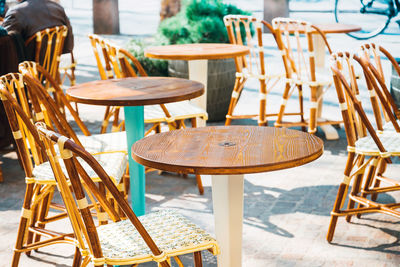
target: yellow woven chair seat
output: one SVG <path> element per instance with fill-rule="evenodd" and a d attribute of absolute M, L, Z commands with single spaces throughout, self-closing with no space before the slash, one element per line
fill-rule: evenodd
<path fill-rule="evenodd" d="M 127 153 L 127 139 L 125 130 L 120 132 L 116 132 L 100 134 L 95 134 L 90 136 L 78 135 L 78 138 L 82 144 L 83 147 L 90 153 L 94 154 L 100 152 L 123 152 Z"/>
<path fill-rule="evenodd" d="M 171 116 L 170 118 L 167 118 L 165 114 L 160 105 L 150 105 L 144 107 L 144 123 L 168 122 L 172 121 L 177 120 L 187 119 L 195 117 L 200 117 L 205 120 L 207 120 L 208 116 L 207 112 L 203 109 L 193 104 L 188 101 L 180 101 L 182 102 L 169 103 L 165 105 Z"/>
<path fill-rule="evenodd" d="M 162 210 L 139 217 L 139 219 L 157 245 L 164 254 L 165 252 L 165 257 L 169 257 L 197 251 L 204 249 L 210 249 L 214 255 L 219 253 L 217 241 L 209 234 L 183 216 L 173 210 Z M 119 222 L 98 226 L 97 230 L 100 241 L 103 254 L 106 264 L 116 265 L 140 263 L 156 260 L 147 245 L 129 220 L 124 220 Z"/>
<path fill-rule="evenodd" d="M 383 146 L 388 152 L 381 153 L 373 139 L 369 136 L 358 139 L 355 144 L 355 152 L 359 154 L 367 155 L 372 156 L 380 156 L 384 157 L 395 156 L 400 156 L 400 133 L 390 132 L 385 132 L 379 135 L 378 135 L 381 142 Z"/>
<path fill-rule="evenodd" d="M 125 173 L 125 171 L 128 160 L 126 153 L 103 153 L 101 154 L 94 155 L 94 158 L 98 161 L 105 171 L 115 183 L 115 184 L 119 184 L 120 180 Z M 41 184 L 56 184 L 55 178 L 49 162 L 46 162 L 36 166 L 33 170 L 33 176 L 34 182 Z M 98 176 L 88 164 L 79 158 L 78 159 L 79 161 L 88 174 L 95 182 L 99 182 L 100 180 Z M 60 163 L 64 173 L 68 177 L 67 173 L 66 168 L 63 161 Z"/>

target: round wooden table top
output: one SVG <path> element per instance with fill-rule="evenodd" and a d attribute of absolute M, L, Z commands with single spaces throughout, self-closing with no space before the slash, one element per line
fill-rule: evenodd
<path fill-rule="evenodd" d="M 171 45 L 151 47 L 145 49 L 145 56 L 151 58 L 174 60 L 189 60 L 212 59 L 221 59 L 230 58 L 238 56 L 243 56 L 249 53 L 250 49 L 246 46 L 221 43 L 197 43 L 195 44 L 185 44 Z"/>
<path fill-rule="evenodd" d="M 146 137 L 133 144 L 132 149 L 132 156 L 134 160 L 145 166 L 167 171 L 200 174 L 241 174 L 271 171 L 299 166 L 312 161 L 321 156 L 323 152 L 323 143 L 321 139 L 308 133 L 282 128 L 251 126 L 216 126 L 210 127 L 190 128 L 166 132 Z"/>
<path fill-rule="evenodd" d="M 313 24 L 317 27 L 324 33 L 326 34 L 339 33 L 347 33 L 359 31 L 361 30 L 361 27 L 357 25 L 348 24 L 334 23 L 330 23 L 328 24 Z M 294 28 L 290 27 L 293 25 L 289 24 L 288 30 L 290 31 L 288 32 L 293 32 Z"/>
<path fill-rule="evenodd" d="M 164 77 L 131 77 L 129 78 L 102 80 L 85 83 L 74 86 L 67 90 L 67 95 L 69 99 L 76 102 L 95 105 L 116 106 L 141 106 L 146 105 L 161 104 L 186 100 L 201 96 L 204 92 L 204 87 L 202 83 L 197 82 L 185 79 Z"/>

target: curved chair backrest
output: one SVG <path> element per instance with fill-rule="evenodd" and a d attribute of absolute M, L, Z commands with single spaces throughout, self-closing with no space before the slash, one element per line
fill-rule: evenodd
<path fill-rule="evenodd" d="M 42 83 L 47 90 L 47 93 L 53 97 L 54 103 L 58 108 L 59 111 L 65 116 L 65 107 L 73 117 L 78 126 L 85 136 L 92 135 L 86 126 L 80 118 L 78 114 L 72 107 L 70 103 L 66 97 L 63 91 L 59 85 L 49 73 L 41 66 L 35 62 L 29 61 L 25 61 L 19 64 L 19 71 L 24 75 L 29 75 L 39 81 L 39 77 L 42 77 Z"/>
<path fill-rule="evenodd" d="M 333 53 L 323 32 L 317 27 L 308 22 L 296 20 L 288 18 L 274 18 L 272 21 L 272 25 L 274 30 L 278 46 L 281 53 L 286 73 L 286 78 L 296 80 L 300 82 L 305 79 L 314 82 L 316 81 L 316 72 L 315 49 L 312 34 L 319 34 L 323 40 L 330 54 Z M 302 41 L 305 37 L 306 41 L 305 46 Z"/>
<path fill-rule="evenodd" d="M 354 72 L 354 62 L 357 62 L 362 68 L 367 84 L 373 79 L 372 75 L 367 66 L 362 59 L 355 55 L 345 52 L 341 52 L 332 55 L 331 69 L 333 73 L 333 78 L 345 127 L 347 140 L 349 148 L 355 148 L 355 143 L 358 139 L 366 136 L 368 132 L 375 142 L 377 146 L 382 153 L 386 152 L 378 136 L 377 131 L 373 126 L 366 114 L 360 99 L 358 87 Z M 350 77 L 350 85 L 344 75 L 345 71 L 345 67 L 349 69 L 348 73 L 353 73 L 354 77 Z M 395 117 L 391 118 L 395 121 Z"/>
<path fill-rule="evenodd" d="M 382 46 L 376 45 L 373 43 L 368 43 L 361 46 L 360 56 L 364 59 L 375 79 L 374 88 L 377 92 L 370 97 L 372 98 L 378 96 L 380 105 L 380 109 L 382 110 L 382 115 L 387 123 L 390 120 L 389 115 L 385 111 L 385 106 L 389 106 L 391 109 L 391 113 L 395 114 L 398 119 L 400 119 L 400 111 L 388 89 L 386 84 L 385 77 L 382 66 L 381 57 L 382 56 L 386 57 L 390 61 L 393 68 L 396 72 L 399 77 L 400 75 L 400 67 L 395 58 L 384 48 Z M 379 111 L 379 107 L 375 107 L 374 111 Z M 379 112 L 374 115 L 378 116 Z"/>
<path fill-rule="evenodd" d="M 112 205 L 104 196 L 90 178 L 77 159 L 78 157 L 92 168 L 96 173 L 106 188 L 112 195 L 123 212 L 137 230 L 154 255 L 158 255 L 162 254 L 146 230 L 110 178 L 98 162 L 93 157 L 93 156 L 71 140 L 54 132 L 47 130 L 44 124 L 38 123 L 37 128 L 46 148 L 46 151 L 51 165 L 71 222 L 80 251 L 92 256 L 94 262 L 104 260 L 99 238 L 86 196 L 89 195 L 91 199 L 97 200 L 108 215 L 110 219 L 116 222 L 121 220 L 121 218 Z M 60 166 L 61 158 L 67 168 L 68 178 L 63 175 Z M 57 155 L 53 144 L 58 144 L 60 155 Z M 161 266 L 169 266 L 165 260 Z"/>
<path fill-rule="evenodd" d="M 250 53 L 245 56 L 236 58 L 235 61 L 238 73 L 243 72 L 244 67 L 248 73 L 255 75 L 264 75 L 266 72 L 264 58 L 264 50 L 262 36 L 262 29 L 263 25 L 269 29 L 271 33 L 274 33 L 272 26 L 268 23 L 251 16 L 237 15 L 228 15 L 223 18 L 228 35 L 231 44 L 245 45 L 250 48 Z M 257 69 L 253 71 L 253 65 L 257 65 Z"/>
<path fill-rule="evenodd" d="M 19 156 L 27 178 L 33 177 L 33 167 L 46 161 L 45 159 L 44 148 L 32 123 L 41 117 L 40 108 L 37 101 L 28 101 L 27 95 L 32 93 L 28 86 L 25 90 L 23 76 L 17 73 L 11 73 L 0 77 L 0 94 L 15 141 L 18 150 Z"/>
<path fill-rule="evenodd" d="M 35 61 L 45 68 L 54 79 L 60 84 L 59 69 L 60 57 L 62 53 L 65 39 L 68 33 L 68 27 L 63 25 L 45 29 L 36 33 L 36 34 L 32 36 L 25 42 L 25 46 L 29 46 L 31 42 L 35 42 Z M 41 82 L 43 77 L 39 76 Z"/>

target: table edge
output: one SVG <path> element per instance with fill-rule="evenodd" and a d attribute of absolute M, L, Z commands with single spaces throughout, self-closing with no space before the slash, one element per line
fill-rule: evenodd
<path fill-rule="evenodd" d="M 299 158 L 293 161 L 289 161 L 278 164 L 269 164 L 253 166 L 239 167 L 207 167 L 185 166 L 171 165 L 169 164 L 156 162 L 145 159 L 135 154 L 133 148 L 131 154 L 131 155 L 134 160 L 141 165 L 165 171 L 187 173 L 187 174 L 210 175 L 227 175 L 242 174 L 257 173 L 274 171 L 279 170 L 287 169 L 304 165 L 313 161 L 319 158 L 323 154 L 324 150 L 323 144 L 320 149 L 309 155 L 301 158 Z"/>

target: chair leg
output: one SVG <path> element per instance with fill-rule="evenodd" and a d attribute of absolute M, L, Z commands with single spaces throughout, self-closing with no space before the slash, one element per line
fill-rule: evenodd
<path fill-rule="evenodd" d="M 385 161 L 381 161 L 379 166 L 377 176 L 379 177 L 383 176 L 383 175 L 385 171 L 387 166 L 387 162 Z M 376 178 L 375 179 L 375 180 L 373 188 L 378 188 L 380 186 L 381 180 Z M 375 193 L 371 195 L 371 200 L 376 201 L 378 195 L 379 194 Z"/>
<path fill-rule="evenodd" d="M 23 208 L 22 206 L 23 210 L 20 220 L 17 237 L 14 253 L 13 251 L 12 265 L 10 266 L 14 267 L 18 266 L 19 261 L 21 254 L 21 252 L 15 250 L 19 250 L 23 248 L 24 242 L 26 235 L 29 221 L 31 216 L 30 212 L 31 204 L 33 194 L 34 184 L 30 182 L 27 186 L 24 199 Z"/>
<path fill-rule="evenodd" d="M 50 203 L 53 196 L 54 191 L 51 191 L 43 200 L 40 207 L 39 212 L 39 219 L 38 217 L 39 222 L 43 222 L 47 216 L 48 215 Z M 34 241 L 35 243 L 40 241 L 40 235 L 36 235 Z M 45 223 L 38 223 L 38 227 L 45 229 Z"/>
<path fill-rule="evenodd" d="M 300 118 L 301 122 L 305 124 L 304 113 L 304 107 L 303 94 L 302 85 L 297 85 L 299 97 L 299 102 L 300 114 Z M 306 132 L 306 127 L 304 126 L 302 126 L 302 131 Z"/>
<path fill-rule="evenodd" d="M 342 204 L 345 200 L 345 192 L 347 192 L 349 186 L 348 181 L 345 177 L 349 177 L 350 174 L 353 167 L 354 157 L 355 159 L 355 154 L 351 152 L 349 152 L 344 173 L 345 178 L 343 182 L 340 184 L 334 205 L 331 216 L 330 224 L 329 225 L 328 232 L 326 237 L 328 242 L 332 241 L 336 226 L 337 222 L 339 216 L 337 215 L 340 211 Z"/>
<path fill-rule="evenodd" d="M 287 82 L 283 93 L 282 100 L 282 102 L 280 106 L 279 113 L 278 111 L 277 119 L 275 123 L 275 127 L 281 127 L 282 125 L 283 117 L 285 110 L 287 101 L 288 101 L 290 89 L 290 84 L 288 83 Z"/>
<path fill-rule="evenodd" d="M 317 87 L 313 86 L 310 86 L 311 90 L 311 101 L 310 105 L 311 105 L 309 113 L 310 113 L 309 126 L 308 132 L 312 134 L 313 134 L 317 131 L 316 127 L 317 123 L 317 109 L 318 105 L 317 100 Z"/>
<path fill-rule="evenodd" d="M 347 185 L 343 183 L 341 183 L 339 187 L 332 213 L 333 212 L 338 213 L 342 204 L 344 194 L 346 190 Z M 338 218 L 338 216 L 336 215 L 331 215 L 331 218 L 328 230 L 327 237 L 326 237 L 328 242 L 330 242 L 332 241 L 336 226 Z"/>
<path fill-rule="evenodd" d="M 245 80 L 244 78 L 242 82 L 240 77 L 237 77 L 235 81 L 234 87 L 233 89 L 230 103 L 226 117 L 226 120 L 225 125 L 230 125 L 232 120 L 231 117 L 232 115 L 238 100 L 239 96 L 244 84 Z"/>
<path fill-rule="evenodd" d="M 260 99 L 259 116 L 258 125 L 261 126 L 266 126 L 268 125 L 268 121 L 266 118 L 266 93 L 267 95 L 266 89 L 266 85 L 265 80 L 259 80 L 260 84 L 260 94 L 261 98 Z"/>
<path fill-rule="evenodd" d="M 197 267 L 202 267 L 202 258 L 201 251 L 197 251 L 199 252 L 194 252 L 194 266 Z"/>

